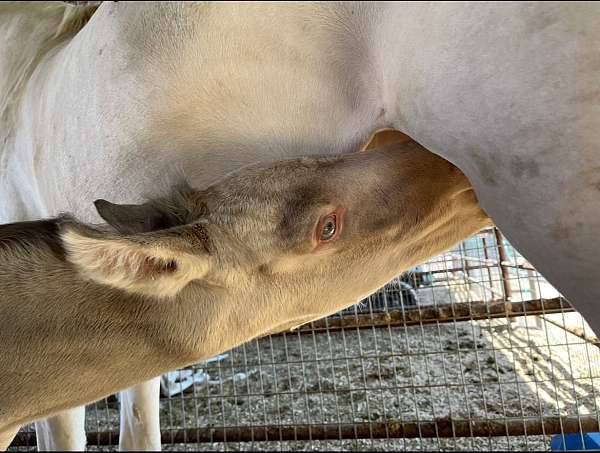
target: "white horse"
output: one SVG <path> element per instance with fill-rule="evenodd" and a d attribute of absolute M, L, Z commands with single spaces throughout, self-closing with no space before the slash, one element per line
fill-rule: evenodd
<path fill-rule="evenodd" d="M 377 129 L 397 129 L 458 166 L 471 180 L 483 207 L 514 245 L 574 304 L 594 329 L 600 330 L 600 277 L 600 241 L 596 240 L 600 225 L 600 7 L 592 2 L 514 3 L 161 3 L 118 3 L 103 3 L 78 33 L 77 29 L 90 11 L 57 3 L 1 5 L 0 95 L 2 147 L 0 220 L 18 220 L 70 210 L 86 220 L 95 220 L 90 201 L 98 197 L 128 202 L 172 177 L 161 169 L 182 166 L 194 185 L 203 186 L 245 163 L 322 152 L 353 152 Z M 122 429 L 122 448 L 159 448 L 160 440 L 155 410 L 159 386 L 140 386 L 125 401 L 127 415 L 135 404 L 138 418 L 126 416 Z M 71 449 L 83 446 L 82 408 L 68 416 L 52 419 L 49 429 L 71 433 L 50 441 L 39 431 L 42 445 Z M 147 441 L 136 440 L 137 434 L 145 432 Z M 153 395 L 153 402 L 135 395 Z"/>

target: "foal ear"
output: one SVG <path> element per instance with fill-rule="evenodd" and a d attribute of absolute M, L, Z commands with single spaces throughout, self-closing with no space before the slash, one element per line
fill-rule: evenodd
<path fill-rule="evenodd" d="M 169 212 L 163 207 L 151 202 L 137 205 L 135 204 L 115 204 L 102 199 L 97 199 L 94 203 L 98 213 L 106 222 L 120 233 L 125 234 L 133 234 L 169 228 L 175 226 L 182 224 L 173 212 Z"/>
<path fill-rule="evenodd" d="M 133 293 L 158 297 L 173 297 L 187 285 L 190 281 L 203 278 L 206 274 L 209 264 L 208 248 L 200 248 L 189 242 L 194 240 L 193 235 L 197 238 L 200 234 L 206 240 L 206 232 L 198 232 L 198 225 L 188 225 L 159 232 L 125 236 L 113 235 L 79 226 L 75 227 L 66 225 L 61 229 L 61 237 L 67 254 L 67 258 L 77 269 L 80 273 L 91 280 Z"/>

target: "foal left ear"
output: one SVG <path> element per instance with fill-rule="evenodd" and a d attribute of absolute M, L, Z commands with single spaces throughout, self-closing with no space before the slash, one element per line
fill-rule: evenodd
<path fill-rule="evenodd" d="M 67 259 L 85 276 L 91 280 L 130 292 L 149 296 L 164 297 L 173 297 L 193 280 L 201 279 L 207 274 L 209 263 L 208 247 L 197 247 L 198 241 L 207 240 L 206 231 L 198 231 L 203 227 L 196 225 L 188 225 L 159 232 L 122 236 L 105 233 L 79 226 L 78 227 L 66 225 L 61 229 L 61 238 L 67 253 Z"/>
<path fill-rule="evenodd" d="M 159 207 L 156 203 L 150 202 L 138 205 L 134 204 L 115 204 L 102 199 L 98 199 L 94 203 L 98 213 L 107 223 L 119 232 L 123 234 L 132 234 L 152 231 L 162 229 L 170 228 L 181 224 L 174 213 L 167 211 L 163 206 Z"/>

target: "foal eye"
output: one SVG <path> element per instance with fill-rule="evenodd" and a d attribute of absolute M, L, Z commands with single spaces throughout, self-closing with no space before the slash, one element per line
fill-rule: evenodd
<path fill-rule="evenodd" d="M 328 241 L 332 239 L 336 235 L 337 229 L 337 216 L 334 214 L 330 214 L 325 216 L 320 223 L 321 224 L 320 241 Z"/>

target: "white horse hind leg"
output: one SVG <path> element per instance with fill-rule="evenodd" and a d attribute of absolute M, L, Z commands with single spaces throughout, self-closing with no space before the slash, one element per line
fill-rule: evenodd
<path fill-rule="evenodd" d="M 161 451 L 161 444 L 160 425 L 159 416 L 160 378 L 158 377 L 121 392 L 120 425 L 120 434 L 119 447 L 121 451 Z"/>
<path fill-rule="evenodd" d="M 57 415 L 35 423 L 38 451 L 84 451 L 86 446 L 85 421 L 85 406 L 81 406 L 76 408 L 65 411 Z"/>

